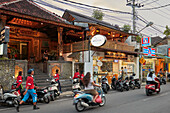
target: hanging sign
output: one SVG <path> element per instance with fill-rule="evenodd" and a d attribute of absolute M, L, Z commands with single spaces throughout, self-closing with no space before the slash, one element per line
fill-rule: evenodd
<path fill-rule="evenodd" d="M 167 52 L 167 56 L 170 57 L 170 48 L 168 48 Z"/>
<path fill-rule="evenodd" d="M 107 40 L 105 36 L 97 34 L 98 35 L 93 36 L 91 40 L 91 44 L 96 47 L 102 46 L 106 43 L 106 39 Z"/>
<path fill-rule="evenodd" d="M 144 64 L 146 61 L 143 57 L 139 60 L 141 64 Z"/>
<path fill-rule="evenodd" d="M 7 26 L 6 26 L 1 30 L 0 31 L 0 43 L 8 43 L 9 41 L 9 31 L 11 29 Z"/>
<path fill-rule="evenodd" d="M 155 48 L 153 48 L 143 47 L 143 54 L 147 56 L 155 56 Z"/>
<path fill-rule="evenodd" d="M 145 37 L 141 39 L 142 45 L 143 47 L 147 46 L 151 46 L 151 38 L 149 37 Z"/>

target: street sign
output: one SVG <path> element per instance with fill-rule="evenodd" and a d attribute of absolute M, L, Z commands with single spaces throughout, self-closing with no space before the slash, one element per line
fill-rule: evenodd
<path fill-rule="evenodd" d="M 155 48 L 153 48 L 143 47 L 143 54 L 147 56 L 155 56 Z"/>
<path fill-rule="evenodd" d="M 151 46 L 151 38 L 149 37 L 145 37 L 140 40 L 142 40 L 141 43 L 142 41 L 142 45 L 143 47 L 150 46 Z"/>
<path fill-rule="evenodd" d="M 146 61 L 143 57 L 139 60 L 141 64 L 144 64 Z"/>
<path fill-rule="evenodd" d="M 8 43 L 9 41 L 9 28 L 10 27 L 6 26 L 1 30 L 0 31 L 0 43 Z"/>

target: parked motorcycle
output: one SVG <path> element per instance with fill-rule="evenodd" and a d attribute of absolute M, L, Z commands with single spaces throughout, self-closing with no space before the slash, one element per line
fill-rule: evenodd
<path fill-rule="evenodd" d="M 100 106 L 101 107 L 105 105 L 106 101 L 105 95 L 102 90 L 102 88 L 96 88 L 97 92 L 98 90 L 99 95 L 97 99 L 96 98 L 96 103 L 93 102 L 93 96 L 91 94 L 87 94 L 82 92 L 81 93 L 77 93 L 74 97 L 73 101 L 73 105 L 75 105 L 75 109 L 80 112 L 84 110 L 86 108 L 90 106 Z"/>
<path fill-rule="evenodd" d="M 106 93 L 110 90 L 110 86 L 108 85 L 108 81 L 106 77 L 108 76 L 106 75 L 107 76 L 103 77 L 101 81 L 102 81 L 102 84 L 101 85 L 104 92 L 104 93 L 108 94 Z"/>
<path fill-rule="evenodd" d="M 170 73 L 168 73 L 167 76 L 167 81 L 170 81 Z"/>
<path fill-rule="evenodd" d="M 14 90 L 9 90 L 11 91 L 4 92 L 3 89 L 2 84 L 0 87 L 0 103 L 2 103 L 12 106 L 16 106 L 14 107 L 18 106 L 19 102 L 19 96 L 18 96 L 14 94 L 16 92 L 15 88 Z"/>
<path fill-rule="evenodd" d="M 48 91 L 48 87 L 44 88 L 40 88 L 36 90 L 37 96 L 38 101 L 44 102 L 48 104 L 50 101 L 50 93 Z"/>
<path fill-rule="evenodd" d="M 122 76 L 119 76 L 117 81 L 116 84 L 116 89 L 119 91 L 123 92 L 123 87 Z"/>
<path fill-rule="evenodd" d="M 117 81 L 115 76 L 114 75 L 112 79 L 111 88 L 114 90 L 116 90 L 116 85 Z"/>
<path fill-rule="evenodd" d="M 129 89 L 128 76 L 125 76 L 124 81 L 122 81 L 123 83 L 123 87 L 127 92 Z"/>
<path fill-rule="evenodd" d="M 150 84 L 147 80 L 147 83 L 145 87 L 147 97 L 148 96 L 152 95 L 151 94 L 156 92 L 157 94 L 160 93 L 161 90 L 160 85 L 159 79 L 156 77 L 155 79 L 158 83 L 157 89 L 159 90 L 156 90 L 155 85 L 156 84 Z"/>
<path fill-rule="evenodd" d="M 136 86 L 139 90 L 141 87 L 140 80 L 138 79 L 134 79 L 135 83 L 135 88 Z M 132 76 L 135 76 L 136 74 L 134 72 Z"/>
<path fill-rule="evenodd" d="M 51 80 L 51 84 L 52 85 L 48 86 L 48 91 L 50 94 L 51 100 L 54 101 L 56 97 L 60 95 L 60 93 L 58 89 L 58 83 L 54 81 L 56 80 L 54 79 Z M 48 78 L 47 81 L 49 81 Z"/>
<path fill-rule="evenodd" d="M 161 86 L 162 84 L 162 80 L 160 74 L 157 75 L 157 76 L 159 80 L 160 84 Z"/>
<path fill-rule="evenodd" d="M 132 74 L 129 78 L 129 88 L 134 90 L 135 89 L 135 85 L 134 76 Z"/>

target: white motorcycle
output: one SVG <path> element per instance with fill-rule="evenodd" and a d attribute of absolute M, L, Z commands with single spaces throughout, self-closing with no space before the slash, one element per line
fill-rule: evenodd
<path fill-rule="evenodd" d="M 60 93 L 58 89 L 58 83 L 54 81 L 56 80 L 54 79 L 51 80 L 51 85 L 48 86 L 48 92 L 50 92 L 50 96 L 52 101 L 54 101 L 56 97 L 60 95 Z M 48 78 L 47 81 L 49 81 Z"/>
<path fill-rule="evenodd" d="M 11 90 L 7 92 L 4 92 L 3 89 L 2 84 L 0 87 L 0 103 L 4 103 L 11 106 L 17 106 L 19 103 L 19 96 L 18 96 L 14 93 L 16 93 L 16 90 Z"/>

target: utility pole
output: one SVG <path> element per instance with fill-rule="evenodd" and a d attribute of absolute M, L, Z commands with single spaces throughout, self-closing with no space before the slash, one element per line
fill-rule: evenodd
<path fill-rule="evenodd" d="M 136 3 L 136 1 L 134 0 L 127 0 L 127 2 L 126 6 L 131 6 L 132 7 L 133 21 L 133 32 L 135 35 L 136 31 L 136 17 L 137 17 L 135 8 L 138 7 L 136 8 L 144 7 L 143 3 L 142 6 L 140 3 Z"/>

